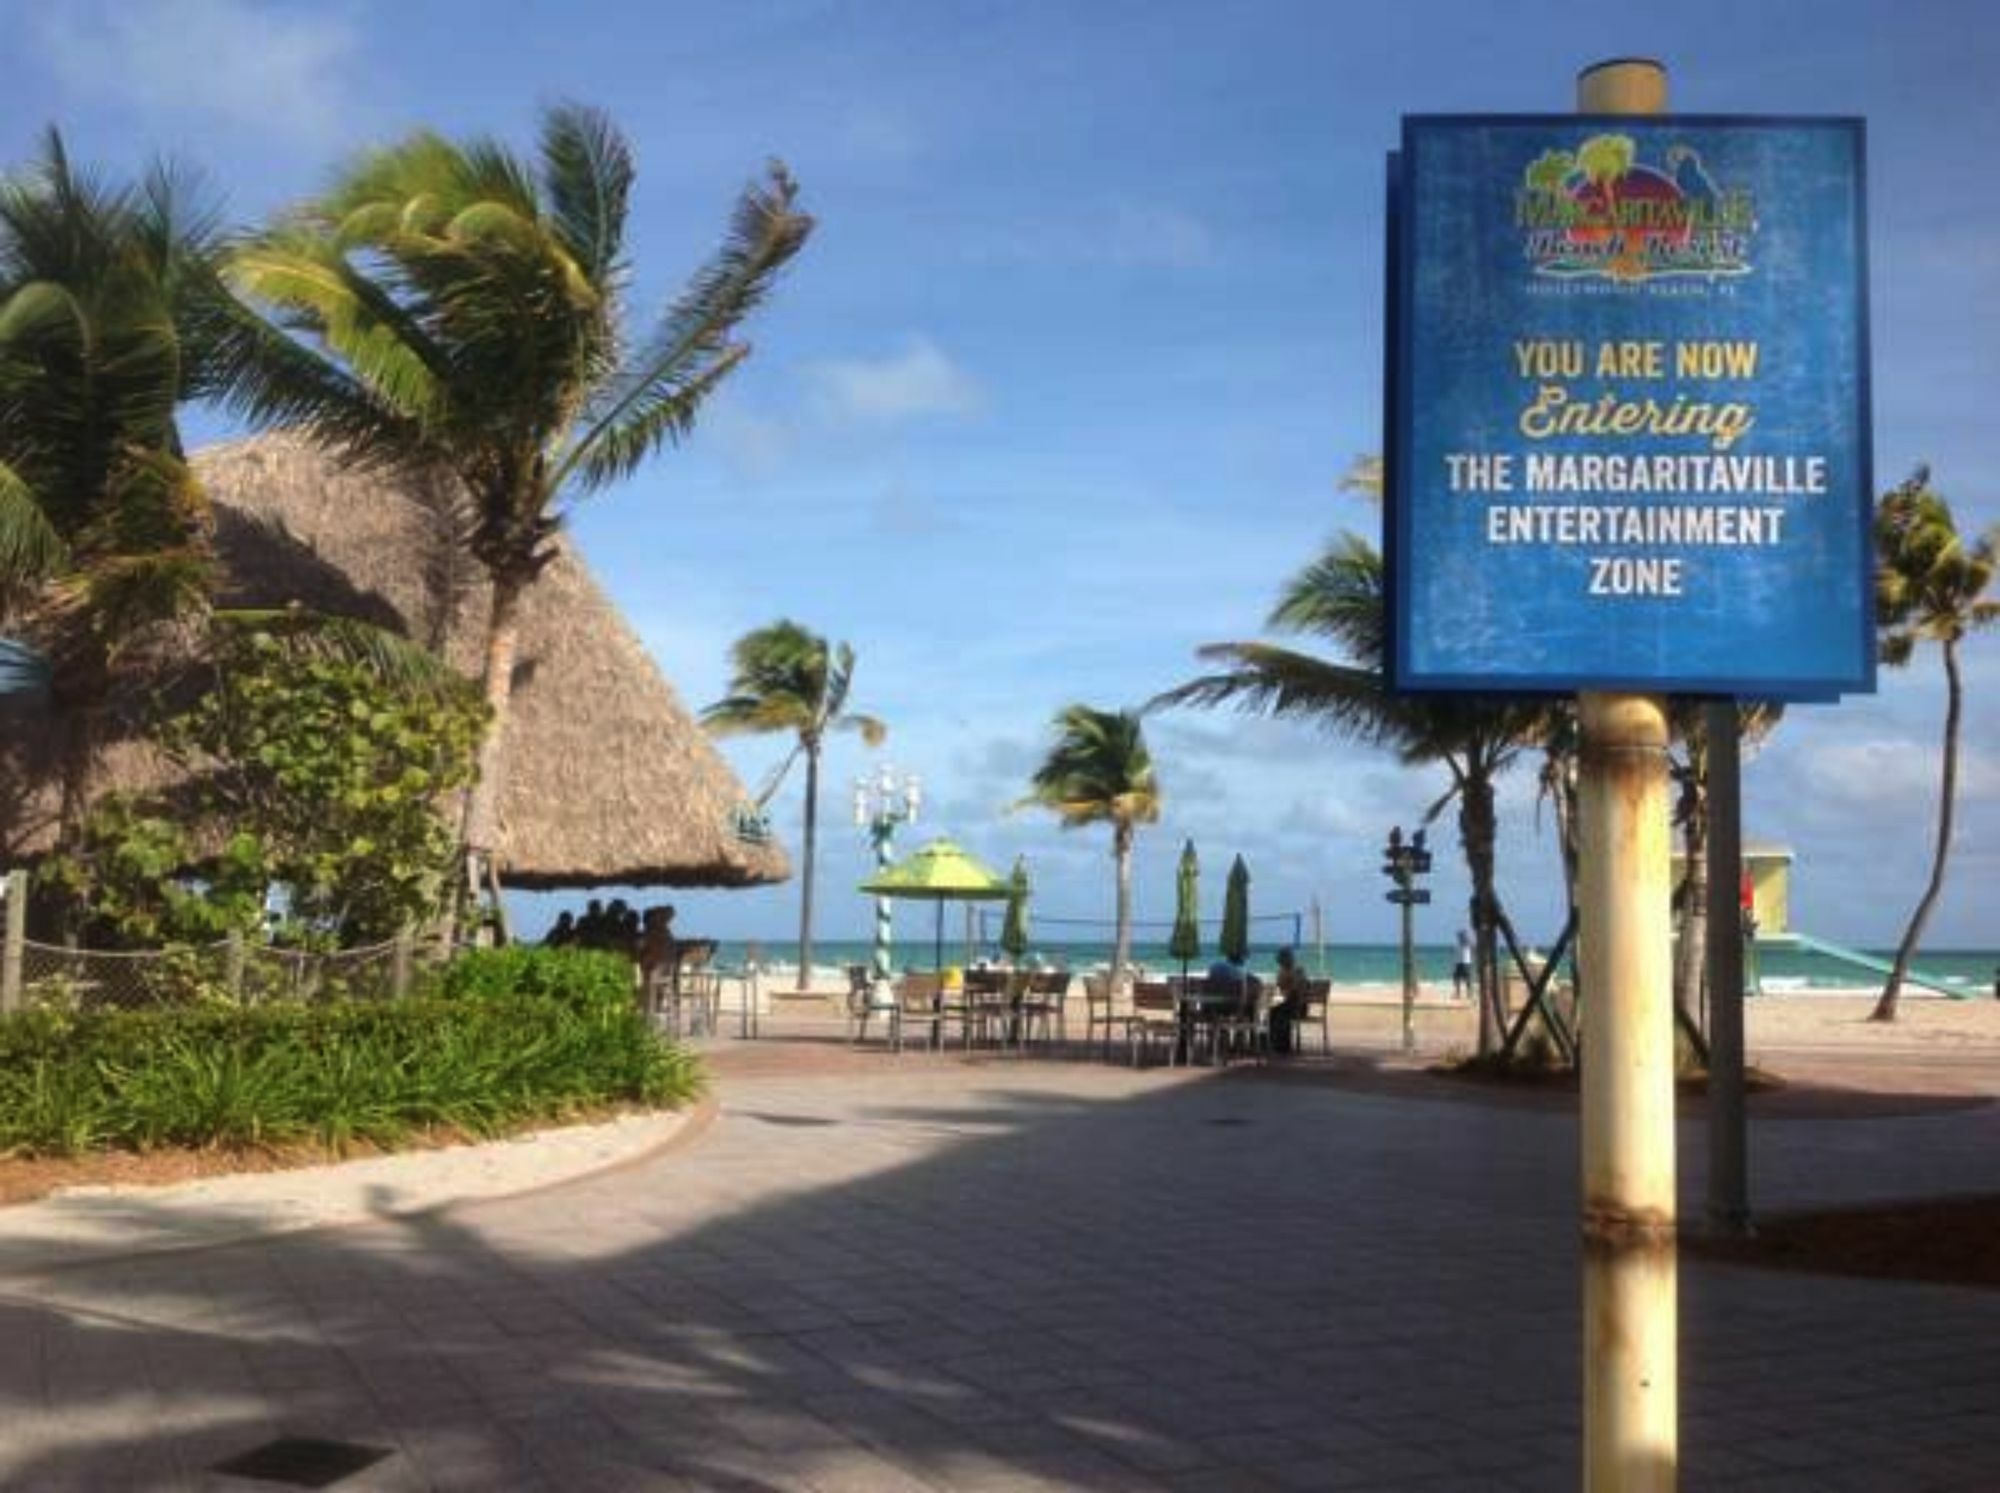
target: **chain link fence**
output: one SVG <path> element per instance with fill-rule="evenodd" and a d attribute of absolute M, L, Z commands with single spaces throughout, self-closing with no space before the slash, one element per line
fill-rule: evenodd
<path fill-rule="evenodd" d="M 320 952 L 270 947 L 241 939 L 226 939 L 211 944 L 132 952 L 77 949 L 22 939 L 7 948 L 6 990 L 18 993 L 15 1005 L 55 1004 L 71 1008 L 141 1008 L 185 1003 L 202 995 L 222 993 L 243 1001 L 274 1000 L 382 999 L 407 993 L 417 962 L 418 945 L 411 939 L 393 939 L 365 948 Z"/>

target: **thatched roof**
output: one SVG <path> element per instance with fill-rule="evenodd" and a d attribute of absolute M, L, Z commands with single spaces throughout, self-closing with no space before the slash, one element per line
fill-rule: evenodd
<path fill-rule="evenodd" d="M 536 889 L 594 885 L 742 886 L 783 880 L 790 870 L 782 848 L 739 838 L 732 817 L 749 796 L 572 549 L 564 545 L 524 600 L 500 807 L 499 851 L 507 884 Z M 216 543 L 227 572 L 223 605 L 289 605 L 369 618 L 437 647 L 470 676 L 478 673 L 488 590 L 451 536 L 456 519 L 449 494 L 349 470 L 298 436 L 274 435 L 209 448 L 193 458 L 216 511 Z M 48 848 L 53 832 L 53 789 L 45 776 L 40 784 L 11 783 L 0 795 L 0 849 L 29 854 Z M 124 741 L 106 753 L 105 773 L 115 786 L 151 786 L 162 781 L 161 761 L 140 744 Z"/>

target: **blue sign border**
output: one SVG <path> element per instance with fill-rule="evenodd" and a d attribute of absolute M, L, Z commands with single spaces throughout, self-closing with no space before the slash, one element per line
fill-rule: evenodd
<path fill-rule="evenodd" d="M 1385 503 L 1384 544 L 1388 675 L 1396 692 L 1571 693 L 1581 690 L 1631 691 L 1825 703 L 1849 693 L 1872 693 L 1876 686 L 1873 520 L 1872 347 L 1867 219 L 1866 123 L 1861 117 L 1727 114 L 1609 115 L 1571 113 L 1481 114 L 1407 114 L 1402 120 L 1402 150 L 1388 154 L 1387 244 L 1389 256 L 1385 364 Z M 1634 125 L 1743 130 L 1815 129 L 1843 131 L 1853 136 L 1855 206 L 1853 255 L 1859 282 L 1855 331 L 1859 366 L 1856 393 L 1858 482 L 1867 500 L 1857 504 L 1859 572 L 1855 583 L 1862 598 L 1856 670 L 1826 678 L 1548 672 L 1493 674 L 1417 673 L 1410 664 L 1410 590 L 1402 570 L 1411 555 L 1411 504 L 1403 483 L 1413 442 L 1412 306 L 1416 263 L 1414 236 L 1404 231 L 1409 189 L 1407 178 L 1413 132 L 1426 128 L 1539 127 L 1555 129 L 1630 128 Z"/>

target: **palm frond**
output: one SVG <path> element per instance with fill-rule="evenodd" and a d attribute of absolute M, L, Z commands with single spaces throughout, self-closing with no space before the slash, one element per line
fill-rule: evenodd
<path fill-rule="evenodd" d="M 635 170 L 629 146 L 606 115 L 599 111 L 570 103 L 551 109 L 543 125 L 541 150 L 550 224 L 557 237 L 593 283 L 608 284 L 620 275 L 624 227 Z"/>
<path fill-rule="evenodd" d="M 1336 663 L 1278 645 L 1252 641 L 1206 645 L 1197 653 L 1204 661 L 1228 666 L 1156 695 L 1145 707 L 1146 711 L 1182 707 L 1209 708 L 1232 707 L 1247 713 L 1307 719 L 1343 736 L 1376 743 L 1390 735 L 1393 703 L 1385 693 L 1380 676 L 1373 671 Z"/>
<path fill-rule="evenodd" d="M 238 636 L 254 632 L 269 635 L 292 656 L 302 659 L 330 659 L 363 667 L 384 683 L 429 698 L 469 689 L 472 683 L 429 649 L 396 632 L 356 618 L 317 612 L 295 606 L 279 608 L 231 608 L 215 610 L 208 619 L 219 631 Z"/>
<path fill-rule="evenodd" d="M 1064 828 L 1105 821 L 1124 826 L 1157 820 L 1160 804 L 1159 787 L 1138 711 L 1102 711 L 1075 703 L 1058 712 L 1053 723 L 1055 740 L 1048 754 L 1031 777 L 1030 792 L 1016 807 L 1038 806 L 1055 812 Z"/>
<path fill-rule="evenodd" d="M 888 734 L 888 725 L 879 718 L 868 714 L 848 713 L 836 717 L 832 724 L 834 729 L 857 732 L 868 747 L 880 746 Z"/>
<path fill-rule="evenodd" d="M 29 486 L 9 466 L 0 462 L 0 604 L 59 571 L 68 559 L 68 547 L 50 522 Z"/>
<path fill-rule="evenodd" d="M 803 730 L 811 717 L 791 698 L 740 695 L 727 697 L 704 708 L 700 717 L 702 724 L 712 733 L 718 735 L 761 734 Z"/>
<path fill-rule="evenodd" d="M 420 421 L 377 395 L 359 376 L 256 313 L 234 291 L 256 296 L 253 249 L 231 257 L 223 276 L 214 280 L 201 302 L 215 393 L 230 411 L 255 425 L 303 428 L 353 462 L 379 468 L 420 465 L 429 457 Z"/>
<path fill-rule="evenodd" d="M 1336 534 L 1323 553 L 1286 582 L 1266 624 L 1274 630 L 1319 635 L 1335 641 L 1346 655 L 1365 667 L 1380 669 L 1386 648 L 1385 580 L 1381 556 L 1367 540 L 1349 531 Z"/>
<path fill-rule="evenodd" d="M 773 161 L 763 182 L 747 188 L 738 203 L 721 249 L 695 276 L 624 377 L 613 380 L 584 412 L 583 429 L 556 466 L 552 481 L 558 488 L 573 478 L 590 490 L 629 472 L 644 455 L 686 429 L 681 412 L 689 416 L 725 373 L 745 356 L 745 350 L 729 340 L 734 329 L 765 300 L 783 268 L 809 237 L 814 221 L 796 207 L 797 186 L 782 164 Z"/>

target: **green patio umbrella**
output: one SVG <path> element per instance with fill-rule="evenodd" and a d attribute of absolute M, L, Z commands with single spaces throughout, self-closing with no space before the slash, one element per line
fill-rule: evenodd
<path fill-rule="evenodd" d="M 926 843 L 906 858 L 886 868 L 858 886 L 861 892 L 890 898 L 934 901 L 937 905 L 935 955 L 937 971 L 942 971 L 943 911 L 945 903 L 1005 899 L 1010 895 L 1010 883 L 947 837 Z"/>
<path fill-rule="evenodd" d="M 1028 905 L 1031 889 L 1024 858 L 1018 856 L 1009 880 L 1007 907 L 999 940 L 1000 946 L 1018 966 L 1029 948 Z"/>
<path fill-rule="evenodd" d="M 1198 894 L 1199 866 L 1194 846 L 1190 838 L 1184 844 L 1177 868 L 1175 919 L 1168 943 L 1169 955 L 1180 960 L 1183 990 L 1187 983 L 1189 963 L 1201 953 L 1198 920 Z"/>
<path fill-rule="evenodd" d="M 1218 943 L 1219 952 L 1233 964 L 1241 965 L 1247 962 L 1249 950 L 1249 901 L 1250 875 L 1240 854 L 1234 858 L 1227 880 L 1222 925 Z"/>

